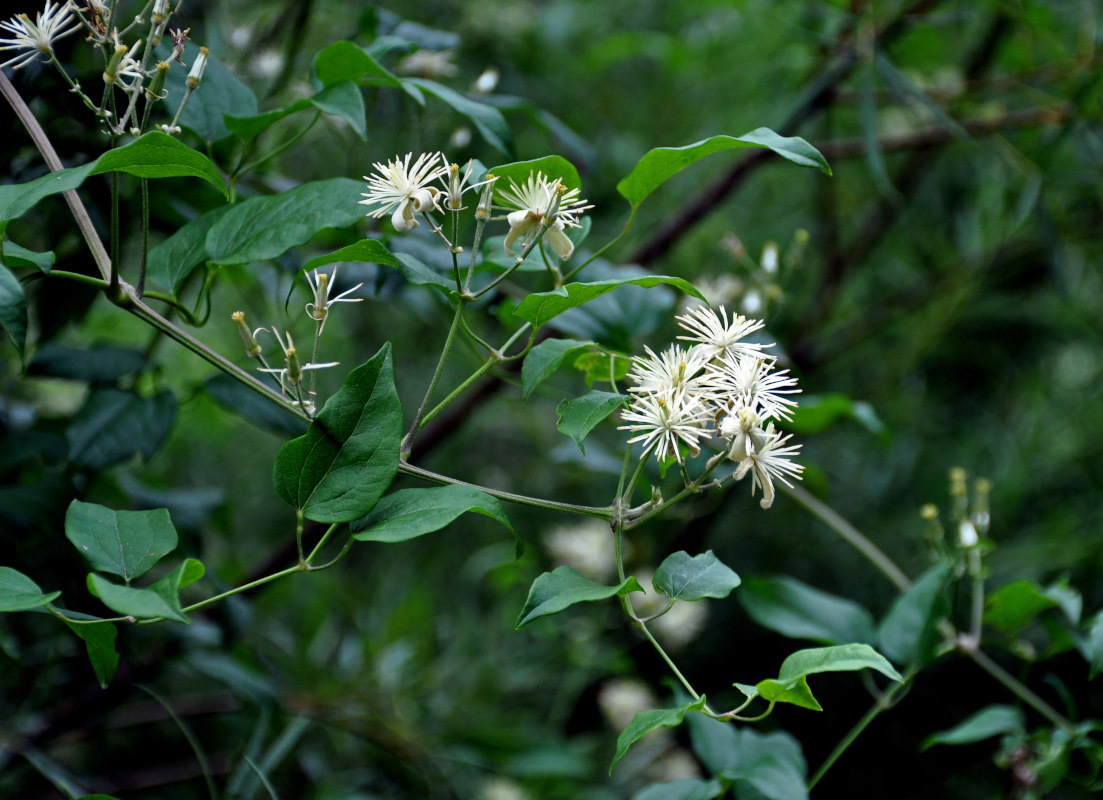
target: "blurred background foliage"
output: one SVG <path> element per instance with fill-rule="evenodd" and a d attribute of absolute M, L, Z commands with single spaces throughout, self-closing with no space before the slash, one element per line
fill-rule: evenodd
<path fill-rule="evenodd" d="M 727 304 L 762 316 L 820 417 L 805 416 L 806 487 L 865 532 L 914 577 L 928 566 L 921 504 L 946 504 L 947 470 L 956 465 L 992 481 L 991 582 L 1069 580 L 1091 611 L 1103 605 L 1103 396 L 1100 13 L 1097 2 L 784 0 L 411 2 L 398 4 L 187 1 L 180 21 L 257 93 L 262 111 L 304 95 L 314 54 L 337 39 L 392 44 L 379 58 L 390 70 L 430 77 L 502 110 L 511 127 L 513 153 L 497 153 L 467 120 L 439 101 L 420 107 L 396 89 L 366 88 L 367 140 L 331 117 L 238 186 L 243 195 L 274 192 L 308 180 L 363 175 L 398 152 L 443 149 L 451 160 L 493 163 L 559 153 L 578 165 L 594 226 L 582 249 L 598 247 L 621 230 L 628 210 L 615 185 L 647 150 L 765 126 L 812 141 L 834 166 L 834 179 L 749 150 L 713 156 L 672 179 L 644 204 L 631 234 L 607 255 L 611 272 L 630 264 L 697 282 L 726 280 Z M 512 626 L 531 579 L 589 541 L 566 520 L 511 507 L 525 556 L 483 517 L 463 518 L 442 534 L 399 545 L 360 544 L 337 570 L 293 578 L 197 614 L 191 626 L 130 627 L 119 635 L 123 662 L 110 688 L 99 690 L 78 640 L 45 615 L 6 615 L 0 622 L 1 795 L 24 798 L 60 798 L 59 784 L 131 798 L 207 797 L 206 771 L 220 797 L 250 797 L 264 791 L 243 757 L 252 758 L 284 798 L 626 798 L 650 783 L 699 771 L 683 734 L 656 738 L 606 776 L 625 696 L 668 702 L 664 666 L 608 606 L 584 606 L 515 633 Z M 13 348 L 0 347 L 0 524 L 5 561 L 81 605 L 84 568 L 62 535 L 64 510 L 73 496 L 120 508 L 169 507 L 185 551 L 208 564 L 208 593 L 263 574 L 293 559 L 293 517 L 271 489 L 271 459 L 292 432 L 248 423 L 203 388 L 212 370 L 75 284 L 31 282 L 31 344 L 27 377 Z M 614 491 L 622 436 L 609 424 L 588 439 L 585 457 L 555 429 L 555 404 L 586 390 L 582 377 L 563 372 L 522 404 L 516 374 L 501 372 L 425 432 L 414 462 L 498 488 L 604 505 Z M 993 742 L 920 752 L 922 739 L 1009 695 L 966 660 L 949 656 L 921 674 L 912 692 L 857 742 L 816 789 L 822 796 L 1002 797 L 1023 789 L 993 763 Z M 884 613 L 895 590 L 822 524 L 784 496 L 765 513 L 741 486 L 660 520 L 631 540 L 631 564 L 644 571 L 675 550 L 714 551 L 744 577 L 786 574 Z M 407 417 L 423 391 L 451 312 L 435 297 L 382 268 L 349 264 L 341 283 L 366 282 L 363 304 L 338 309 L 323 358 L 355 366 L 391 340 Z M 687 674 L 711 693 L 770 674 L 795 644 L 756 625 L 731 598 L 671 635 Z M 150 456 L 76 460 L 67 440 L 96 384 L 172 392 L 179 406 L 162 446 Z M 241 350 L 228 315 L 241 307 L 255 326 L 279 320 L 292 275 L 307 258 L 386 227 L 369 220 L 356 231 L 329 231 L 277 261 L 220 270 L 203 341 L 234 357 Z M 669 341 L 674 295 L 625 291 L 563 319 L 561 332 L 635 348 Z M 1077 652 L 1049 651 L 1035 630 L 1000 660 L 1074 717 L 1103 716 L 1101 695 Z M 788 729 L 815 768 L 870 703 L 857 678 L 822 676 L 824 713 L 782 708 L 761 729 Z M 52 72 L 33 65 L 13 75 L 68 164 L 84 163 L 106 144 Z M 55 251 L 58 269 L 90 273 L 91 264 L 59 198 L 9 225 L 7 237 L 35 251 Z M 216 201 L 211 189 L 181 179 L 152 187 L 156 241 Z M 50 362 L 51 346 L 137 349 L 137 367 L 95 374 Z M 25 182 L 46 170 L 13 115 L 2 116 L 8 181 Z M 72 70 L 100 71 L 74 36 L 58 48 Z M 262 151 L 292 137 L 305 123 L 293 117 L 264 136 Z M 91 208 L 106 209 L 106 182 L 89 181 L 82 190 Z M 232 164 L 232 138 L 208 146 L 217 164 Z M 429 252 L 433 242 L 409 236 L 392 246 Z M 459 357 L 444 385 L 465 377 Z M 491 308 L 482 329 L 499 339 Z M 181 294 L 195 297 L 202 269 Z M 1053 796 L 1088 796 L 1066 786 Z"/>

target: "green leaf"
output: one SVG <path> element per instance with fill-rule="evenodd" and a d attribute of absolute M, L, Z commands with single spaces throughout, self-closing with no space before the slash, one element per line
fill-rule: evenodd
<path fill-rule="evenodd" d="M 575 440 L 581 451 L 585 453 L 583 441 L 593 428 L 619 407 L 628 401 L 628 395 L 593 390 L 584 395 L 574 399 L 561 401 L 555 410 L 558 416 L 557 429 Z"/>
<path fill-rule="evenodd" d="M 1025 734 L 1025 717 L 1020 709 L 1005 705 L 991 705 L 975 713 L 962 722 L 950 729 L 932 734 L 924 740 L 920 749 L 925 750 L 935 745 L 956 745 L 972 743 L 1003 734 Z"/>
<path fill-rule="evenodd" d="M 55 254 L 51 251 L 41 253 L 30 250 L 4 238 L 0 243 L 0 263 L 11 268 L 17 268 L 36 269 L 45 274 L 49 273 L 56 259 Z"/>
<path fill-rule="evenodd" d="M 95 161 L 83 166 L 59 170 L 25 183 L 0 185 L 0 221 L 17 218 L 23 215 L 40 200 L 47 196 L 78 188 L 87 177 L 95 165 Z"/>
<path fill-rule="evenodd" d="M 293 436 L 301 436 L 306 431 L 306 423 L 271 402 L 226 373 L 220 373 L 203 384 L 204 389 L 222 407 L 262 428 L 276 433 Z"/>
<path fill-rule="evenodd" d="M 828 672 L 853 671 L 868 668 L 873 669 L 898 682 L 904 680 L 887 660 L 866 644 L 848 644 L 836 646 L 806 649 L 793 653 L 783 662 L 777 680 L 769 679 L 759 682 L 756 686 L 760 696 L 771 702 L 786 702 L 814 710 L 823 710 L 812 695 L 806 680 L 807 675 Z"/>
<path fill-rule="evenodd" d="M 147 460 L 153 455 L 170 430 L 176 415 L 177 401 L 170 392 L 163 392 L 151 397 L 143 397 L 135 393 L 113 389 L 96 389 L 90 395 L 85 405 L 73 419 L 66 433 L 70 446 L 70 460 L 78 467 L 103 469 L 140 452 Z"/>
<path fill-rule="evenodd" d="M 592 386 L 597 382 L 607 382 L 614 383 L 624 379 L 631 369 L 632 361 L 630 357 L 607 350 L 603 350 L 599 352 L 583 352 L 575 358 L 572 365 L 574 369 L 581 371 L 588 386 Z"/>
<path fill-rule="evenodd" d="M 632 800 L 712 800 L 722 795 L 725 790 L 723 785 L 719 781 L 713 780 L 706 781 L 698 778 L 685 778 L 653 785 L 633 795 Z"/>
<path fill-rule="evenodd" d="M 706 598 L 725 598 L 740 585 L 740 578 L 735 572 L 725 565 L 710 550 L 703 554 L 691 557 L 686 551 L 679 551 L 666 557 L 655 572 L 653 585 L 656 590 L 675 600 L 694 601 Z"/>
<path fill-rule="evenodd" d="M 638 741 L 646 734 L 660 727 L 675 727 L 681 724 L 688 712 L 701 710 L 705 706 L 706 698 L 702 696 L 696 700 L 687 702 L 675 708 L 667 709 L 654 709 L 638 712 L 630 723 L 618 736 L 615 755 L 610 766 L 610 775 L 615 766 L 627 752 L 631 745 Z"/>
<path fill-rule="evenodd" d="M 491 168 L 487 172 L 500 178 L 494 186 L 497 191 L 508 189 L 511 179 L 520 186 L 532 175 L 541 171 L 550 181 L 558 178 L 563 186 L 568 189 L 581 189 L 581 181 L 578 171 L 571 162 L 560 156 L 551 155 L 541 158 L 504 164 Z"/>
<path fill-rule="evenodd" d="M 326 47 L 315 56 L 314 71 L 322 85 L 327 87 L 353 80 L 371 84 L 401 87 L 401 82 L 391 73 L 384 68 L 370 55 L 364 50 L 350 41 L 339 41 Z"/>
<path fill-rule="evenodd" d="M 519 629 L 538 618 L 560 612 L 577 603 L 599 601 L 637 591 L 643 591 L 634 577 L 630 576 L 617 586 L 601 585 L 582 576 L 568 566 L 560 566 L 553 571 L 541 574 L 531 586 L 528 596 L 514 628 Z"/>
<path fill-rule="evenodd" d="M 198 559 L 188 558 L 175 569 L 150 586 L 150 590 L 160 597 L 176 616 L 170 617 L 187 623 L 187 619 L 183 613 L 179 596 L 180 590 L 202 578 L 205 573 L 205 567 Z"/>
<path fill-rule="evenodd" d="M 694 714 L 686 720 L 693 749 L 706 768 L 708 774 L 719 775 L 734 769 L 737 764 L 739 739 L 737 729 L 733 724 L 721 721 L 702 715 Z"/>
<path fill-rule="evenodd" d="M 138 350 L 107 345 L 84 348 L 69 347 L 46 341 L 37 351 L 28 368 L 28 375 L 44 375 L 94 383 L 114 383 L 121 377 L 139 372 L 145 367 L 145 356 Z"/>
<path fill-rule="evenodd" d="M 988 596 L 983 621 L 1004 633 L 1014 636 L 1031 623 L 1040 611 L 1057 606 L 1058 602 L 1045 594 L 1040 586 L 1034 580 L 1024 579 L 1004 585 Z"/>
<path fill-rule="evenodd" d="M 291 248 L 305 243 L 324 228 L 346 228 L 363 218 L 363 209 L 358 204 L 362 187 L 361 182 L 341 177 L 307 183 L 274 195 L 251 198 L 233 206 L 212 225 L 206 237 L 207 258 L 220 264 L 240 264 L 275 258 Z"/>
<path fill-rule="evenodd" d="M 1094 679 L 1103 669 L 1103 611 L 1097 613 L 1089 629 L 1085 644 L 1086 654 L 1090 664 L 1089 678 Z"/>
<path fill-rule="evenodd" d="M 437 98 L 470 121 L 490 146 L 509 157 L 512 152 L 512 135 L 506 119 L 497 108 L 475 100 L 434 81 L 415 78 L 407 78 L 402 81 L 403 86 L 413 86 Z"/>
<path fill-rule="evenodd" d="M 329 87 L 311 98 L 310 102 L 325 114 L 339 117 L 348 122 L 349 126 L 363 142 L 367 139 L 366 110 L 362 93 L 356 84 L 352 82 L 343 82 Z"/>
<path fill-rule="evenodd" d="M 349 373 L 339 391 L 329 398 L 304 435 L 285 444 L 277 455 L 273 474 L 276 491 L 282 499 L 310 519 L 323 523 L 352 522 L 367 514 L 390 485 L 397 471 L 402 430 L 402 411 L 394 383 L 390 344 L 386 343 L 371 360 Z"/>
<path fill-rule="evenodd" d="M 178 601 L 173 605 L 168 602 L 162 594 L 152 589 L 141 589 L 118 585 L 95 573 L 88 573 L 87 580 L 88 590 L 109 608 L 121 615 L 142 619 L 164 618 L 184 623 L 190 622 L 180 611 Z"/>
<path fill-rule="evenodd" d="M 921 666 L 933 659 L 938 639 L 937 624 L 948 614 L 948 604 L 944 595 L 944 590 L 950 575 L 945 567 L 935 566 L 922 575 L 907 592 L 898 597 L 878 627 L 879 649 L 897 664 L 909 666 Z"/>
<path fill-rule="evenodd" d="M 855 401 L 843 393 L 828 393 L 821 395 L 813 395 L 802 397 L 799 408 L 793 410 L 793 419 L 786 423 L 786 429 L 798 433 L 818 433 L 826 430 L 840 420 L 853 419 L 873 434 L 884 437 L 888 435 L 888 430 L 878 417 L 872 406 L 862 401 Z"/>
<path fill-rule="evenodd" d="M 354 522 L 350 526 L 357 541 L 400 542 L 443 529 L 464 513 L 471 512 L 482 514 L 496 520 L 514 533 L 513 528 L 500 501 L 474 487 L 459 485 L 450 485 L 433 488 L 415 488 L 398 491 L 383 498 L 367 516 Z"/>
<path fill-rule="evenodd" d="M 16 277 L 4 266 L 0 263 L 0 324 L 19 356 L 21 364 L 25 364 L 25 349 L 28 319 L 25 299 L 22 287 Z"/>
<path fill-rule="evenodd" d="M 247 142 L 259 135 L 282 119 L 313 106 L 309 98 L 300 98 L 281 108 L 246 116 L 241 116 L 226 114 L 224 118 L 224 123 L 231 133 L 242 141 Z"/>
<path fill-rule="evenodd" d="M 591 341 L 581 341 L 552 338 L 539 343 L 525 356 L 522 366 L 522 399 L 527 400 L 537 386 L 556 372 L 570 355 L 591 348 L 596 344 Z"/>
<path fill-rule="evenodd" d="M 690 283 L 681 278 L 665 276 L 647 276 L 634 278 L 605 280 L 587 283 L 570 283 L 548 292 L 534 293 L 527 295 L 515 309 L 514 314 L 533 324 L 534 328 L 540 327 L 556 316 L 572 308 L 582 305 L 622 285 L 635 285 L 647 288 L 663 285 L 673 286 L 688 294 L 703 300 L 705 299 Z"/>
<path fill-rule="evenodd" d="M 210 144 L 232 134 L 224 121 L 224 114 L 251 116 L 258 112 L 257 98 L 251 89 L 243 83 L 213 55 L 209 55 L 201 84 L 191 95 L 180 117 L 180 124 L 189 128 Z M 167 106 L 175 109 L 184 93 L 187 70 L 173 67 L 168 73 L 166 85 L 169 95 Z M 191 65 L 198 54 L 198 47 L 188 41 L 183 56 L 184 61 Z M 159 57 L 168 61 L 172 44 L 166 41 L 158 50 Z"/>
<path fill-rule="evenodd" d="M 178 229 L 170 236 L 149 251 L 147 271 L 147 279 L 170 290 L 175 290 L 179 283 L 191 273 L 194 267 L 207 259 L 206 239 L 211 228 L 234 206 L 222 205 L 204 213 L 188 222 Z"/>
<path fill-rule="evenodd" d="M 161 558 L 176 548 L 178 541 L 177 534 L 166 509 L 143 511 L 117 511 L 95 504 L 73 500 L 66 513 L 65 524 L 66 536 L 88 562 L 92 569 L 120 576 L 128 582 L 146 572 Z"/>
<path fill-rule="evenodd" d="M 106 688 L 114 674 L 119 662 L 119 655 L 116 648 L 117 629 L 115 624 L 109 622 L 79 623 L 63 617 L 63 620 L 69 629 L 84 641 L 87 654 L 101 688 Z"/>
<path fill-rule="evenodd" d="M 799 165 L 818 169 L 830 176 L 831 170 L 823 156 L 801 137 L 783 137 L 767 128 L 759 128 L 739 137 L 719 135 L 682 147 L 665 147 L 653 149 L 643 156 L 630 173 L 617 184 L 617 191 L 628 200 L 634 209 L 655 189 L 675 174 L 704 157 L 713 153 L 735 148 L 752 147 L 766 148 Z"/>
<path fill-rule="evenodd" d="M 30 578 L 14 569 L 7 567 L 0 567 L 0 612 L 9 612 L 24 611 L 43 606 L 53 601 L 61 595 L 61 591 L 55 591 L 48 593 L 43 593 L 38 585 Z"/>
<path fill-rule="evenodd" d="M 799 744 L 788 734 L 781 732 L 764 735 L 750 728 L 744 728 L 737 731 L 734 765 L 723 770 L 720 777 L 733 782 L 736 797 L 744 797 L 740 782 L 748 783 L 753 790 L 751 797 L 764 797 L 773 800 L 807 800 L 808 794 L 805 783 L 806 765 Z"/>
<path fill-rule="evenodd" d="M 229 192 L 217 169 L 208 157 L 173 137 L 159 131 L 150 131 L 128 145 L 108 151 L 98 159 L 91 175 L 114 171 L 120 171 L 144 178 L 199 177 L 209 182 L 228 198 Z"/>
<path fill-rule="evenodd" d="M 851 600 L 828 594 L 792 578 L 784 577 L 769 578 L 753 577 L 745 580 L 739 599 L 749 616 L 759 625 L 792 638 L 806 639 L 827 644 L 842 644 L 855 642 L 876 643 L 874 621 L 869 611 Z"/>

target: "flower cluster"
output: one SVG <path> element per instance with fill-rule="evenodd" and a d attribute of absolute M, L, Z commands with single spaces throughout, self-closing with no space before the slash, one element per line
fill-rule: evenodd
<path fill-rule="evenodd" d="M 678 336 L 689 345 L 673 344 L 659 356 L 646 347 L 647 357 L 635 357 L 629 375 L 631 399 L 621 416 L 628 424 L 620 427 L 635 434 L 628 443 L 643 442 L 643 457 L 653 451 L 658 460 L 674 459 L 682 463 L 681 445 L 696 456 L 703 440 L 720 437 L 727 457 L 737 463 L 734 479 L 752 476 L 752 495 L 761 488 L 763 509 L 773 504 L 775 478 L 790 487 L 789 478 L 799 479 L 803 467 L 789 460 L 798 454 L 801 446 L 787 444 L 792 435 L 784 435 L 775 428 L 774 420 L 790 420 L 797 402 L 790 396 L 800 392 L 787 370 L 776 370 L 776 357 L 763 351 L 770 346 L 747 340 L 749 335 L 763 328 L 764 323 L 736 314 L 730 318 L 722 306 L 718 312 L 699 304 L 675 319 L 687 335 Z"/>
<path fill-rule="evenodd" d="M 462 195 L 471 190 L 482 189 L 475 217 L 481 221 L 488 219 L 497 178 L 489 173 L 483 181 L 469 184 L 471 165 L 461 175 L 459 165 L 448 162 L 442 153 L 422 154 L 411 164 L 412 152 L 385 163 L 374 163 L 375 174 L 363 177 L 369 185 L 360 203 L 371 207 L 366 216 L 379 219 L 390 214 L 393 227 L 399 231 L 411 230 L 420 224 L 414 215 L 442 212 L 441 200 L 448 211 L 457 212 L 463 209 Z M 510 229 L 504 241 L 505 252 L 513 257 L 515 245 L 525 252 L 542 238 L 562 260 L 569 258 L 575 247 L 564 230 L 579 226 L 579 214 L 593 207 L 581 199 L 579 188 L 568 189 L 559 181 L 536 171 L 520 184 L 509 178 L 509 187 L 497 187 L 497 199 L 505 210 Z"/>

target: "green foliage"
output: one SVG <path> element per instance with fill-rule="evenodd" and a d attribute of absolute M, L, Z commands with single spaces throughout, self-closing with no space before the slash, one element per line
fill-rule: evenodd
<path fill-rule="evenodd" d="M 566 339 L 550 338 L 534 346 L 525 357 L 522 366 L 522 399 L 527 400 L 537 386 L 550 377 L 573 355 L 590 349 L 595 343 L 588 341 L 577 341 Z"/>
<path fill-rule="evenodd" d="M 709 598 L 723 599 L 741 584 L 740 576 L 721 562 L 711 551 L 692 557 L 684 551 L 674 553 L 664 559 L 655 572 L 654 588 L 674 600 L 694 601 Z"/>
<path fill-rule="evenodd" d="M 850 600 L 825 593 L 792 578 L 782 577 L 771 578 L 751 577 L 744 581 L 743 590 L 738 597 L 745 610 L 757 624 L 792 638 L 807 639 L 831 645 L 857 642 L 871 644 L 876 642 L 872 615 L 865 608 Z"/>
<path fill-rule="evenodd" d="M 514 533 L 513 528 L 500 501 L 475 488 L 461 485 L 452 485 L 434 488 L 401 490 L 383 498 L 368 515 L 349 525 L 357 541 L 401 542 L 443 529 L 463 514 L 469 512 L 481 514 L 497 521 Z"/>
<path fill-rule="evenodd" d="M 25 347 L 27 331 L 27 314 L 25 300 L 22 288 L 16 278 L 4 265 L 0 263 L 0 325 L 16 350 L 21 361 L 25 361 Z"/>
<path fill-rule="evenodd" d="M 675 708 L 646 710 L 636 714 L 632 721 L 618 736 L 616 751 L 610 767 L 610 774 L 616 765 L 626 754 L 631 746 L 648 733 L 661 727 L 675 727 L 681 725 L 687 713 L 699 711 L 704 707 L 706 698 L 702 696 L 695 700 L 687 702 Z"/>
<path fill-rule="evenodd" d="M 14 569 L 7 567 L 0 567 L 0 611 L 7 612 L 24 611 L 43 606 L 50 603 L 61 595 L 60 590 L 44 594 L 38 585 L 30 578 Z"/>
<path fill-rule="evenodd" d="M 791 654 L 782 664 L 777 679 L 767 679 L 756 684 L 758 695 L 771 703 L 783 702 L 818 711 L 823 710 L 808 688 L 807 675 L 827 672 L 854 671 L 868 668 L 873 669 L 895 681 L 902 683 L 903 679 L 887 660 L 867 644 L 849 644 L 802 650 Z"/>
<path fill-rule="evenodd" d="M 580 397 L 561 401 L 555 410 L 558 416 L 557 428 L 563 433 L 575 440 L 581 451 L 585 453 L 583 441 L 594 428 L 614 411 L 628 401 L 628 397 L 620 394 L 593 390 Z"/>
<path fill-rule="evenodd" d="M 570 283 L 548 292 L 537 292 L 529 294 L 521 302 L 514 311 L 515 315 L 531 323 L 535 328 L 539 328 L 560 314 L 589 302 L 621 286 L 632 285 L 651 288 L 662 285 L 669 285 L 700 299 L 704 299 L 694 287 L 683 279 L 669 276 L 650 276 L 639 278 L 617 279 L 605 280 L 587 283 Z"/>
<path fill-rule="evenodd" d="M 558 613 L 578 603 L 599 601 L 643 590 L 634 577 L 627 577 L 620 584 L 613 586 L 602 585 L 583 577 L 570 567 L 561 566 L 550 572 L 544 573 L 535 580 L 530 588 L 528 596 L 515 624 L 518 629 L 541 617 Z"/>
<path fill-rule="evenodd" d="M 881 650 L 895 663 L 906 666 L 921 666 L 932 661 L 937 643 L 937 626 L 947 612 L 945 588 L 949 578 L 948 570 L 941 566 L 935 566 L 923 574 L 909 590 L 898 597 L 878 627 L 878 636 Z"/>
<path fill-rule="evenodd" d="M 178 536 L 166 509 L 147 511 L 116 511 L 97 505 L 74 500 L 69 506 L 65 520 L 65 534 L 93 569 L 122 577 L 128 583 L 146 572 L 163 557 L 177 547 Z"/>
<path fill-rule="evenodd" d="M 922 747 L 926 749 L 938 744 L 949 745 L 967 744 L 1004 734 L 1025 734 L 1025 720 L 1023 712 L 1015 707 L 1003 705 L 993 705 L 980 710 L 950 729 L 932 734 L 924 740 Z"/>
<path fill-rule="evenodd" d="M 390 485 L 397 471 L 402 419 L 402 410 L 394 385 L 391 349 L 388 343 L 368 362 L 348 373 L 341 389 L 328 400 L 311 424 L 306 434 L 285 444 L 276 458 L 273 475 L 276 491 L 282 499 L 309 519 L 320 522 L 353 522 L 368 513 Z"/>

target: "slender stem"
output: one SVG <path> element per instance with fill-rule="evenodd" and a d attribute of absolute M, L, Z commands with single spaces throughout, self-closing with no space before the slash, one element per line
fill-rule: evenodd
<path fill-rule="evenodd" d="M 631 505 L 631 498 L 635 490 L 636 485 L 645 468 L 648 453 L 644 452 L 641 456 L 622 496 L 620 495 L 623 505 L 627 507 Z"/>
<path fill-rule="evenodd" d="M 839 536 L 865 556 L 881 573 L 901 591 L 907 591 L 913 583 L 888 556 L 863 534 L 831 508 L 800 487 L 788 488 L 783 486 L 782 489 L 800 504 L 836 532 Z"/>
<path fill-rule="evenodd" d="M 633 207 L 623 229 L 619 235 L 595 252 L 585 261 L 562 277 L 564 282 L 568 280 L 585 267 L 591 263 L 606 251 L 615 245 L 625 237 L 632 226 L 636 215 L 637 207 Z"/>
<path fill-rule="evenodd" d="M 964 654 L 991 676 L 1001 683 L 1018 697 L 1055 725 L 1068 733 L 1074 729 L 1071 723 L 1048 703 L 1009 673 L 980 649 L 961 649 Z"/>
<path fill-rule="evenodd" d="M 296 509 L 296 543 L 299 565 L 304 567 L 307 566 L 304 554 L 302 536 L 303 538 L 304 518 L 303 513 L 301 509 Z"/>
<path fill-rule="evenodd" d="M 333 523 L 327 530 L 319 540 L 305 560 L 306 565 L 310 565 L 313 560 L 338 528 L 341 523 Z"/>
<path fill-rule="evenodd" d="M 440 485 L 460 485 L 474 488 L 499 499 L 519 504 L 583 516 L 612 521 L 616 512 L 610 507 L 594 507 L 549 500 L 494 489 L 423 469 L 400 460 L 398 472 Z"/>
<path fill-rule="evenodd" d="M 149 183 L 147 178 L 140 178 L 141 209 L 141 243 L 138 279 L 136 285 L 136 292 L 139 297 L 143 296 L 145 283 L 149 244 Z"/>
<path fill-rule="evenodd" d="M 404 461 L 411 454 L 414 437 L 422 425 L 422 417 L 442 374 L 445 365 L 453 347 L 456 332 L 459 328 L 466 303 L 462 298 L 456 305 L 455 313 L 444 344 L 435 370 L 424 397 L 415 414 L 413 422 L 402 444 L 401 451 L 401 456 Z"/>
<path fill-rule="evenodd" d="M 236 182 L 237 178 L 241 175 L 254 170 L 265 163 L 283 152 L 295 144 L 307 134 L 319 120 L 322 112 L 319 110 L 308 124 L 290 139 L 286 142 L 235 172 L 230 179 L 232 184 Z"/>
<path fill-rule="evenodd" d="M 884 711 L 891 707 L 891 701 L 895 694 L 907 685 L 911 677 L 906 675 L 904 683 L 895 684 L 887 690 L 883 696 L 879 698 L 847 734 L 843 737 L 821 765 L 809 781 L 807 787 L 810 791 L 823 778 L 826 773 L 853 743 L 862 732 Z"/>
<path fill-rule="evenodd" d="M 82 283 L 104 289 L 110 285 L 108 281 L 82 274 L 55 269 L 41 276 L 47 278 L 62 278 L 76 282 Z"/>
<path fill-rule="evenodd" d="M 483 362 L 477 370 L 460 384 L 423 417 L 419 425 L 423 426 L 428 423 L 450 403 L 473 383 L 488 371 L 499 364 L 501 359 L 493 355 Z"/>
<path fill-rule="evenodd" d="M 539 244 L 549 226 L 547 222 L 542 222 L 540 228 L 537 233 L 533 238 L 523 249 L 521 253 L 514 261 L 512 265 L 491 281 L 485 286 L 473 294 L 474 299 L 481 297 L 490 291 L 512 274 L 516 269 L 522 265 L 534 247 Z"/>
<path fill-rule="evenodd" d="M 971 579 L 971 598 L 970 633 L 975 644 L 978 648 L 981 642 L 985 595 L 985 584 L 982 572 L 981 555 L 979 547 L 970 548 L 967 556 L 969 560 L 968 567 Z"/>
<path fill-rule="evenodd" d="M 300 563 L 290 567 L 271 574 L 193 604 L 183 608 L 181 612 L 186 613 L 200 609 L 229 597 L 269 583 L 283 577 L 299 572 L 303 572 L 307 569 Z M 152 622 L 158 620 L 143 620 L 143 622 Z"/>

